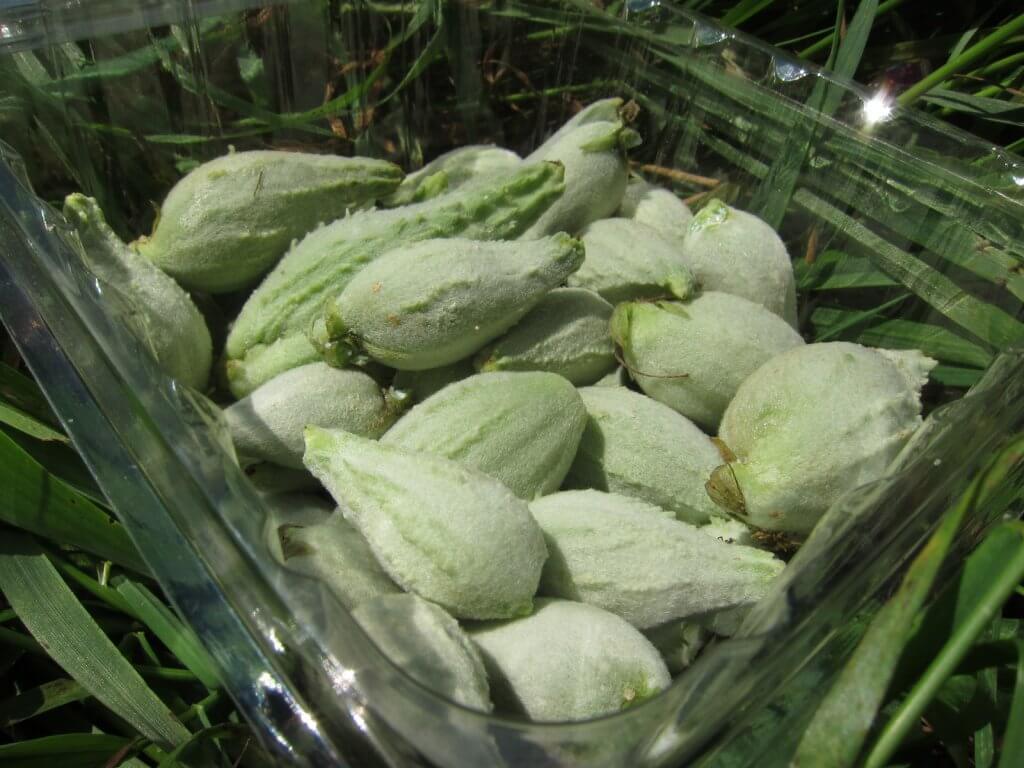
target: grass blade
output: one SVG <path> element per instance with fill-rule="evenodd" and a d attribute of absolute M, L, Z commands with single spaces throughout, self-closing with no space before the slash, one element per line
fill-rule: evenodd
<path fill-rule="evenodd" d="M 879 735 L 865 763 L 865 768 L 884 768 L 945 681 L 955 670 L 977 638 L 991 623 L 1008 597 L 1024 577 L 1024 523 L 1015 521 L 1005 524 L 994 530 L 968 559 L 952 594 L 946 590 L 946 601 L 935 606 L 944 616 L 952 608 L 954 614 L 952 627 L 946 629 L 943 622 L 930 622 L 927 613 L 921 630 L 926 634 L 917 636 L 948 638 Z M 908 645 L 908 650 L 919 653 L 919 644 Z M 945 631 L 941 635 L 934 632 L 941 626 Z M 933 658 L 917 655 L 918 659 Z"/>
<path fill-rule="evenodd" d="M 98 506 L 47 471 L 6 434 L 0 431 L 0 488 L 5 488 L 4 503 L 0 505 L 0 521 L 63 544 L 70 544 L 136 572 L 146 574 L 147 569 L 124 529 Z"/>
<path fill-rule="evenodd" d="M 27 690 L 0 702 L 0 727 L 7 727 L 68 704 L 88 698 L 90 694 L 79 683 L 67 678 L 58 678 L 31 689 Z"/>
<path fill-rule="evenodd" d="M 194 632 L 175 615 L 143 585 L 126 579 L 116 586 L 117 591 L 127 602 L 138 617 L 175 656 L 190 671 L 209 689 L 216 689 L 221 685 L 214 664 Z"/>
<path fill-rule="evenodd" d="M 46 650 L 50 657 L 97 699 L 150 740 L 169 747 L 189 739 L 189 733 L 112 643 L 81 604 L 39 547 L 26 536 L 13 533 L 0 542 L 0 588 L 30 633 Z"/>
<path fill-rule="evenodd" d="M 44 423 L 33 416 L 0 399 L 0 422 L 36 439 L 46 441 L 68 442 L 68 437 Z"/>
<path fill-rule="evenodd" d="M 1019 764 L 1020 757 L 1024 754 L 1024 641 L 1018 641 L 1019 654 L 1020 660 L 1016 668 L 1016 677 L 1012 702 L 1010 708 L 1007 727 L 1003 740 L 1000 760 L 997 768 L 1013 768 Z"/>
<path fill-rule="evenodd" d="M 52 768 L 56 765 L 66 768 L 103 768 L 111 757 L 131 742 L 122 737 L 99 733 L 70 733 L 0 745 L 0 763 L 7 768 Z"/>

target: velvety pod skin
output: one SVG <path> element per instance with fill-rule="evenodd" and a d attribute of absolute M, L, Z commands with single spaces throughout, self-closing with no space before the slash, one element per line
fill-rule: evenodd
<path fill-rule="evenodd" d="M 338 296 L 355 274 L 381 254 L 412 243 L 432 238 L 459 237 L 478 240 L 512 239 L 526 229 L 563 192 L 563 167 L 553 163 L 523 164 L 508 172 L 469 183 L 458 190 L 421 203 L 388 210 L 360 211 L 315 230 L 294 245 L 246 301 L 226 341 L 227 378 L 237 398 L 282 371 L 320 358 L 316 349 L 307 337 L 328 300 Z"/>
<path fill-rule="evenodd" d="M 491 145 L 469 145 L 452 150 L 439 156 L 425 165 L 418 171 L 408 174 L 395 192 L 384 201 L 389 206 L 418 202 L 444 192 L 451 192 L 482 174 L 507 171 L 518 165 L 522 160 L 515 152 Z"/>
<path fill-rule="evenodd" d="M 522 714 L 535 721 L 554 722 L 583 720 L 616 712 L 653 696 L 668 686 L 672 680 L 659 653 L 641 633 L 619 617 L 593 606 L 565 600 L 537 598 L 533 615 L 509 621 L 488 623 L 470 628 L 470 636 L 480 649 L 489 677 L 492 697 L 499 710 Z"/>
<path fill-rule="evenodd" d="M 567 281 L 570 286 L 586 288 L 597 293 L 612 304 L 636 299 L 673 297 L 685 300 L 697 291 L 696 279 L 682 258 L 681 248 L 647 225 L 628 219 L 619 218 L 596 221 L 584 230 L 581 236 L 586 252 L 585 264 Z"/>
<path fill-rule="evenodd" d="M 167 193 L 152 235 L 134 244 L 139 252 L 186 287 L 213 293 L 231 291 L 246 286 L 266 271 L 285 253 L 292 241 L 323 223 L 342 217 L 347 210 L 392 193 L 403 179 L 402 171 L 390 162 L 362 157 L 349 158 L 296 152 L 260 151 L 233 152 L 203 164 L 186 175 Z"/>
<path fill-rule="evenodd" d="M 398 585 L 442 606 L 456 618 L 475 619 L 509 618 L 529 614 L 546 553 L 542 534 L 525 503 L 498 481 L 443 457 L 401 450 L 337 430 L 307 429 L 305 464 L 337 500 L 348 520 L 363 534 L 381 566 Z"/>
<path fill-rule="evenodd" d="M 573 461 L 587 418 L 585 406 L 575 388 L 565 379 L 554 374 L 541 372 L 497 373 L 475 375 L 450 385 L 411 409 L 381 439 L 382 444 L 409 451 L 427 452 L 441 455 L 500 480 L 519 497 L 528 500 L 557 490 Z"/>
<path fill-rule="evenodd" d="M 188 294 L 171 278 L 129 248 L 108 226 L 103 213 L 94 199 L 78 193 L 67 196 L 64 205 L 64 215 L 75 228 L 84 249 L 88 266 L 95 275 L 122 292 L 132 314 L 126 319 L 138 336 L 151 350 L 163 370 L 187 386 L 203 390 L 207 384 L 212 362 L 212 339 L 202 315 Z"/>
<path fill-rule="evenodd" d="M 742 383 L 723 417 L 719 436 L 737 458 L 729 464 L 718 467 L 711 475 L 707 487 L 709 495 L 724 509 L 755 528 L 806 535 L 834 501 L 850 488 L 878 479 L 921 422 L 920 379 L 915 382 L 889 358 L 875 350 L 845 341 L 804 345 L 772 358 Z"/>
<path fill-rule="evenodd" d="M 685 303 L 624 303 L 616 307 L 611 323 L 611 333 L 634 380 L 647 395 L 669 406 L 711 433 L 715 432 L 727 405 L 744 379 L 774 355 L 804 344 L 803 338 L 784 321 L 759 305 L 740 297 L 718 292 L 706 292 Z"/>
<path fill-rule="evenodd" d="M 692 220 L 683 246 L 688 264 L 705 290 L 724 292 L 743 297 L 761 305 L 795 327 L 797 323 L 795 280 L 791 262 L 784 243 L 770 226 L 756 216 L 731 207 L 718 200 L 711 200 Z"/>
<path fill-rule="evenodd" d="M 617 209 L 625 189 L 628 172 L 627 150 L 640 142 L 638 134 L 618 120 L 607 122 L 583 122 L 563 132 L 559 131 L 524 160 L 528 163 L 552 161 L 561 163 L 565 169 L 565 192 L 520 236 L 524 239 L 534 239 L 559 232 L 575 234 L 592 222 L 610 215 Z"/>
<path fill-rule="evenodd" d="M 452 617 L 437 605 L 412 594 L 382 596 L 360 605 L 351 614 L 383 652 L 399 668 L 426 687 L 464 706 L 486 712 L 492 711 L 486 671 L 478 648 Z"/>
<path fill-rule="evenodd" d="M 287 569 L 320 581 L 346 608 L 350 609 L 381 596 L 402 592 L 380 566 L 365 539 L 342 515 L 317 497 L 304 497 L 297 494 L 271 496 L 267 501 L 271 511 L 267 524 L 268 544 L 275 559 Z"/>
<path fill-rule="evenodd" d="M 591 385 L 615 367 L 614 347 L 608 330 L 613 307 L 598 295 L 585 289 L 559 288 L 550 292 L 509 332 L 479 353 L 476 359 L 476 367 L 482 371 L 546 371 L 561 375 L 577 386 Z"/>
<path fill-rule="evenodd" d="M 689 207 L 671 191 L 651 184 L 641 179 L 633 177 L 629 181 L 616 215 L 620 217 L 630 219 L 656 230 L 682 249 L 693 215 Z"/>
<path fill-rule="evenodd" d="M 348 347 L 356 355 L 360 350 L 381 363 L 402 370 L 425 370 L 453 363 L 465 358 L 508 330 L 580 265 L 584 259 L 582 244 L 563 233 L 537 241 L 486 242 L 460 239 L 428 240 L 389 252 L 365 267 L 327 307 L 325 318 L 328 335 L 337 346 L 336 353 Z"/>
<path fill-rule="evenodd" d="M 399 415 L 400 407 L 386 397 L 372 378 L 361 371 L 334 368 L 321 361 L 289 370 L 266 383 L 244 398 L 225 409 L 224 413 L 238 454 L 245 459 L 269 461 L 286 467 L 303 468 L 304 428 L 309 425 L 346 430 L 367 437 L 380 437 Z"/>
<path fill-rule="evenodd" d="M 471 358 L 467 358 L 448 365 L 420 371 L 397 371 L 392 384 L 394 389 L 408 394 L 415 403 L 422 402 L 435 394 L 449 385 L 473 375 L 477 372 Z"/>
<path fill-rule="evenodd" d="M 620 616 L 642 630 L 667 622 L 754 603 L 766 593 L 769 584 L 782 569 L 784 564 L 765 551 L 717 541 L 694 526 L 647 511 L 620 505 L 589 505 L 581 498 L 563 499 L 560 493 L 532 501 L 529 509 L 544 532 L 549 555 L 541 577 L 540 594 L 593 604 Z"/>
<path fill-rule="evenodd" d="M 721 514 L 704 491 L 704 483 L 712 470 L 721 463 L 721 456 L 709 437 L 687 419 L 664 405 L 624 387 L 593 386 L 578 390 L 588 411 L 588 418 L 578 450 L 563 487 L 570 489 L 595 489 L 634 497 L 671 511 L 681 520 L 698 525 L 708 521 L 712 514 Z"/>
<path fill-rule="evenodd" d="M 676 620 L 645 630 L 643 634 L 661 654 L 670 672 L 674 675 L 679 674 L 691 665 L 711 636 L 711 632 L 701 625 L 689 620 Z"/>

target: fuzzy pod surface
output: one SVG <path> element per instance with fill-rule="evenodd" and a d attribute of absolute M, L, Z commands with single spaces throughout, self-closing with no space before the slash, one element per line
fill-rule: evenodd
<path fill-rule="evenodd" d="M 661 654 L 670 672 L 674 675 L 679 674 L 692 664 L 711 636 L 711 632 L 701 625 L 690 620 L 676 620 L 643 631 L 644 635 Z"/>
<path fill-rule="evenodd" d="M 634 497 L 671 511 L 681 520 L 695 524 L 707 522 L 713 514 L 721 514 L 704 491 L 704 483 L 712 470 L 721 463 L 721 456 L 709 437 L 690 421 L 667 406 L 624 387 L 593 386 L 578 390 L 589 413 L 578 451 L 563 486 L 569 489 L 595 489 Z"/>
<path fill-rule="evenodd" d="M 731 207 L 719 200 L 711 200 L 691 221 L 683 247 L 688 264 L 705 290 L 731 293 L 757 303 L 795 327 L 797 323 L 795 279 L 791 262 L 784 243 L 769 225 L 754 215 Z"/>
<path fill-rule="evenodd" d="M 577 386 L 593 384 L 617 365 L 608 325 L 614 308 L 594 292 L 576 288 L 556 288 L 548 294 L 506 334 L 478 354 L 475 364 L 479 371 L 545 371 L 561 375 Z"/>
<path fill-rule="evenodd" d="M 562 233 L 536 241 L 478 241 L 462 239 L 427 240 L 386 253 L 364 268 L 327 307 L 325 317 L 327 333 L 339 352 L 348 347 L 354 355 L 364 351 L 373 359 L 400 370 L 424 370 L 451 364 L 469 356 L 514 325 L 583 262 L 582 244 Z"/>
<path fill-rule="evenodd" d="M 581 236 L 586 252 L 585 264 L 567 281 L 570 286 L 586 288 L 597 293 L 612 304 L 638 299 L 674 297 L 685 300 L 697 291 L 696 278 L 683 260 L 681 248 L 647 225 L 628 219 L 620 218 L 595 221 L 584 230 Z"/>
<path fill-rule="evenodd" d="M 484 174 L 509 171 L 523 161 L 515 152 L 492 145 L 470 145 L 460 147 L 440 155 L 417 171 L 408 174 L 396 190 L 382 202 L 388 205 L 393 206 L 419 202 L 444 193 L 453 191 Z"/>
<path fill-rule="evenodd" d="M 409 452 L 340 431 L 309 427 L 306 431 L 305 463 L 341 506 L 346 518 L 362 533 L 381 566 L 398 585 L 442 606 L 457 618 L 476 619 L 509 618 L 529 614 L 546 553 L 542 534 L 525 503 L 498 481 L 441 456 Z"/>
<path fill-rule="evenodd" d="M 450 364 L 436 368 L 417 371 L 397 371 L 393 381 L 393 388 L 398 391 L 407 393 L 415 403 L 422 402 L 435 394 L 449 385 L 473 375 L 477 372 L 470 357 Z"/>
<path fill-rule="evenodd" d="M 535 721 L 552 722 L 581 720 L 616 712 L 653 696 L 668 686 L 672 680 L 659 653 L 638 630 L 617 616 L 594 606 L 565 600 L 538 598 L 531 616 L 503 622 L 490 622 L 470 628 L 470 636 L 480 648 L 491 684 L 492 697 L 498 709 L 523 714 Z"/>
<path fill-rule="evenodd" d="M 553 494 L 530 503 L 530 511 L 544 532 L 549 555 L 541 577 L 540 594 L 591 603 L 616 614 L 642 630 L 671 621 L 752 604 L 764 596 L 771 581 L 782 571 L 783 563 L 763 550 L 717 541 L 691 525 L 624 504 L 589 504 L 587 496 Z"/>
<path fill-rule="evenodd" d="M 452 459 L 501 481 L 519 497 L 527 500 L 557 490 L 574 459 L 587 418 L 586 408 L 575 388 L 565 378 L 546 372 L 498 372 L 474 375 L 450 385 L 411 409 L 380 439 L 382 444 L 405 450 L 433 453 Z"/>
<path fill-rule="evenodd" d="M 686 302 L 624 303 L 617 306 L 611 322 L 611 333 L 634 380 L 647 395 L 669 406 L 711 433 L 715 432 L 726 408 L 742 381 L 773 356 L 804 343 L 802 337 L 786 322 L 757 304 L 737 296 L 719 292 L 706 292 Z"/>
<path fill-rule="evenodd" d="M 352 615 L 383 652 L 404 672 L 428 688 L 464 706 L 484 712 L 492 711 L 486 671 L 478 648 L 455 620 L 441 607 L 412 594 L 385 595 L 356 606 Z"/>
<path fill-rule="evenodd" d="M 272 379 L 224 410 L 234 444 L 240 456 L 247 459 L 267 461 L 287 467 L 303 469 L 304 429 L 309 425 L 346 430 L 365 437 L 380 437 L 399 415 L 400 407 L 386 396 L 371 377 L 358 370 L 336 369 L 321 361 L 292 369 Z"/>
<path fill-rule="evenodd" d="M 317 359 L 315 346 L 307 339 L 328 300 L 336 298 L 356 273 L 383 253 L 426 239 L 460 237 L 479 240 L 502 240 L 516 237 L 560 196 L 564 187 L 562 166 L 552 163 L 523 164 L 505 174 L 469 183 L 456 191 L 420 203 L 387 210 L 360 211 L 313 231 L 291 248 L 251 295 L 237 317 L 226 342 L 227 374 L 229 381 L 243 382 L 248 390 L 295 365 Z"/>
<path fill-rule="evenodd" d="M 188 294 L 171 278 L 120 240 L 109 226 L 95 199 L 76 193 L 65 198 L 63 213 L 78 234 L 89 269 L 99 278 L 123 294 L 130 314 L 125 319 L 138 337 L 151 351 L 163 370 L 186 385 L 200 390 L 206 387 L 212 363 L 212 340 L 204 318 Z"/>
<path fill-rule="evenodd" d="M 390 162 L 362 157 L 343 157 L 297 152 L 258 150 L 230 153 L 200 165 L 177 182 L 164 200 L 152 234 L 134 244 L 140 253 L 188 288 L 217 293 L 235 290 L 247 286 L 270 268 L 285 252 L 293 241 L 321 224 L 344 216 L 346 211 L 392 193 L 404 177 L 400 169 Z"/>
<path fill-rule="evenodd" d="M 682 250 L 693 214 L 689 207 L 671 191 L 651 184 L 640 178 L 630 178 L 616 215 L 620 217 L 630 219 L 656 230 L 675 244 Z"/>
<path fill-rule="evenodd" d="M 920 389 L 933 362 L 919 353 L 913 358 L 901 357 L 907 364 L 901 366 L 877 350 L 846 342 L 826 342 L 797 347 L 770 359 L 742 383 L 721 421 L 720 437 L 736 459 L 713 470 L 707 485 L 709 495 L 729 513 L 755 528 L 807 535 L 831 504 L 849 489 L 882 477 L 888 465 L 921 423 Z"/>

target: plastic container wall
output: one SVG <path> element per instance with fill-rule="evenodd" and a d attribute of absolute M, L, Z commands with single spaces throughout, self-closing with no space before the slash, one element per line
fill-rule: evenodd
<path fill-rule="evenodd" d="M 21 16 L 21 32 L 0 41 L 3 137 L 11 144 L 0 167 L 0 225 L 7 248 L 0 270 L 2 318 L 150 568 L 214 654 L 226 686 L 268 747 L 298 764 L 522 766 L 784 765 L 809 714 L 909 559 L 974 473 L 1024 422 L 1021 301 L 1024 297 L 1024 167 L 1014 158 L 914 113 L 896 111 L 887 96 L 837 82 L 766 47 L 666 5 L 630 4 L 615 18 L 584 3 L 344 3 L 327 0 L 283 5 L 107 4 L 91 24 L 84 8 L 34 6 Z M 98 198 L 116 229 L 128 239 L 148 230 L 157 202 L 183 171 L 229 148 L 279 147 L 387 157 L 410 169 L 455 145 L 492 142 L 526 153 L 582 104 L 611 94 L 633 100 L 643 145 L 634 152 L 638 172 L 697 202 L 709 193 L 759 214 L 779 229 L 796 262 L 804 332 L 871 343 L 883 315 L 887 342 L 924 323 L 937 329 L 925 351 L 943 359 L 928 390 L 931 417 L 886 479 L 844 497 L 805 545 L 770 598 L 749 618 L 740 637 L 715 645 L 664 694 L 612 717 L 568 725 L 533 724 L 473 713 L 427 692 L 384 658 L 325 589 L 278 567 L 263 545 L 264 506 L 235 462 L 212 403 L 166 378 L 119 318 L 117 287 L 101 284 L 86 271 L 66 223 L 30 190 L 84 191 Z M 961 539 L 965 550 L 1005 511 L 1005 504 L 975 509 Z"/>

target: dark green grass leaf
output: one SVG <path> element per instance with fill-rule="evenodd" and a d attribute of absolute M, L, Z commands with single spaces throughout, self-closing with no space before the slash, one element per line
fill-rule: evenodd
<path fill-rule="evenodd" d="M 869 288 L 888 287 L 899 285 L 896 281 L 876 268 L 868 257 L 854 256 L 840 251 L 829 249 L 819 254 L 811 265 L 800 259 L 793 264 L 798 290 L 805 291 L 823 291 L 856 288 Z"/>
<path fill-rule="evenodd" d="M 854 765 L 892 680 L 903 649 L 911 635 L 911 620 L 922 608 L 938 573 L 950 550 L 963 520 L 1005 490 L 1007 479 L 1019 470 L 1024 438 L 1002 450 L 973 481 L 957 502 L 946 514 L 939 527 L 914 559 L 896 593 L 877 613 L 857 648 L 833 684 L 804 734 L 792 764 L 804 768 L 825 765 L 835 768 Z"/>
<path fill-rule="evenodd" d="M 1008 124 L 1017 127 L 1024 127 L 1024 105 L 990 97 L 942 89 L 935 89 L 922 99 L 927 103 L 964 113 L 992 122 Z"/>
<path fill-rule="evenodd" d="M 0 399 L 0 422 L 36 439 L 46 441 L 68 442 L 68 437 L 29 414 Z"/>
<path fill-rule="evenodd" d="M 81 604 L 39 547 L 29 537 L 19 534 L 8 534 L 0 543 L 0 588 L 27 629 L 53 659 L 98 700 L 150 740 L 169 746 L 180 744 L 189 738 L 189 733 L 112 643 Z"/>
<path fill-rule="evenodd" d="M 8 435 L 0 431 L 0 488 L 4 489 L 0 512 L 1 521 L 59 543 L 77 547 L 139 573 L 147 573 L 146 567 L 122 526 L 91 501 L 51 474 L 32 458 Z"/>
<path fill-rule="evenodd" d="M 1016 668 L 1014 691 L 1009 712 L 1008 723 L 1002 743 L 1000 760 L 998 764 L 999 768 L 1015 768 L 1020 765 L 1021 756 L 1024 755 L 1024 641 L 1018 641 L 1019 654 L 1020 660 Z"/>
<path fill-rule="evenodd" d="M 11 697 L 0 702 L 0 727 L 7 727 L 60 707 L 86 698 L 90 695 L 79 683 L 67 678 L 57 678 Z"/>
<path fill-rule="evenodd" d="M 0 402 L 5 402 L 10 406 L 17 408 L 41 422 L 54 428 L 58 428 L 59 424 L 37 384 L 33 380 L 6 364 L 0 362 Z"/>
<path fill-rule="evenodd" d="M 103 768 L 112 756 L 129 744 L 129 740 L 122 737 L 105 734 L 73 733 L 50 736 L 8 744 L 0 745 L 0 763 L 6 768 L 98 768 Z"/>
<path fill-rule="evenodd" d="M 209 689 L 215 689 L 220 685 L 214 664 L 195 633 L 186 625 L 146 588 L 142 585 L 126 579 L 117 585 L 117 591 L 130 605 L 137 616 L 175 656 L 188 669 Z"/>

